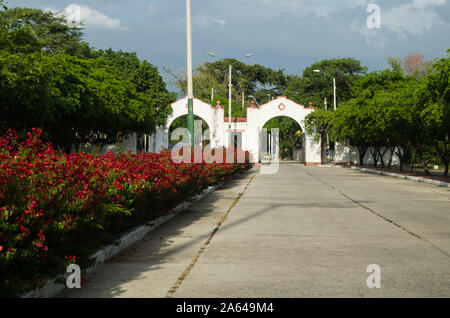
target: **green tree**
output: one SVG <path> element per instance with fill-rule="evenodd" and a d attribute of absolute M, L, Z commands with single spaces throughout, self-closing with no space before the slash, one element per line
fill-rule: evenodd
<path fill-rule="evenodd" d="M 301 77 L 295 76 L 288 77 L 287 84 L 283 94 L 289 98 L 301 104 L 306 105 L 311 101 L 316 108 L 324 108 L 324 98 L 327 98 L 329 110 L 333 107 L 333 77 L 336 78 L 337 93 L 336 94 L 337 104 L 348 100 L 351 96 L 351 90 L 354 82 L 358 80 L 368 69 L 362 66 L 360 61 L 350 58 L 333 59 L 325 60 L 317 62 L 306 68 L 303 72 Z M 320 70 L 319 73 L 313 71 Z"/>
<path fill-rule="evenodd" d="M 249 65 L 234 59 L 227 58 L 211 63 L 204 63 L 197 68 L 194 73 L 194 96 L 205 101 L 210 101 L 214 106 L 219 100 L 225 109 L 225 116 L 228 116 L 229 80 L 229 65 L 232 65 L 232 117 L 246 117 L 246 106 L 242 107 L 242 94 L 244 94 L 244 99 L 248 101 L 248 96 L 253 95 L 261 104 L 268 99 L 268 93 L 273 97 L 281 94 L 286 83 L 286 77 L 283 70 L 276 70 L 256 64 L 257 65 Z M 187 89 L 186 75 L 182 74 L 172 74 L 176 78 L 174 83 L 184 95 Z M 211 93 L 214 87 L 214 99 L 211 101 Z"/>
<path fill-rule="evenodd" d="M 411 75 L 417 79 L 427 74 L 432 64 L 432 61 L 425 60 L 423 55 L 418 53 L 411 53 L 402 59 L 397 57 L 397 58 L 390 57 L 386 58 L 389 65 L 393 71 L 400 73 L 404 75 Z"/>
<path fill-rule="evenodd" d="M 39 9 L 23 8 L 18 7 L 0 11 L 0 21 L 9 21 L 10 28 L 22 30 L 22 32 L 29 31 L 29 35 L 34 37 L 39 40 L 39 45 L 33 45 L 33 49 L 38 49 L 50 53 L 65 53 L 71 55 L 82 57 L 89 57 L 92 52 L 87 43 L 82 41 L 82 28 L 77 26 L 69 26 L 63 16 L 56 16 L 51 12 Z M 24 41 L 22 37 L 13 37 L 17 42 L 19 48 L 23 48 Z M 17 46 L 12 46 L 13 50 Z"/>
<path fill-rule="evenodd" d="M 165 91 L 159 92 L 157 88 L 145 93 L 137 91 L 133 83 L 121 77 L 108 65 L 98 59 L 81 59 L 62 54 L 46 54 L 38 52 L 31 54 L 0 54 L 0 62 L 3 66 L 0 73 L 0 107 L 2 115 L 1 121 L 3 130 L 13 128 L 23 133 L 34 127 L 43 128 L 49 140 L 66 151 L 70 151 L 71 147 L 87 142 L 105 144 L 117 142 L 118 132 L 125 136 L 133 132 L 144 133 L 151 133 L 157 125 L 164 124 L 167 117 L 165 103 L 169 101 L 169 94 Z"/>
<path fill-rule="evenodd" d="M 384 167 L 383 156 L 388 148 L 397 152 L 402 164 L 410 153 L 411 145 L 408 139 L 400 137 L 408 133 L 410 126 L 404 125 L 405 115 L 400 111 L 405 109 L 399 107 L 398 99 L 393 98 L 392 91 L 396 89 L 398 85 L 405 82 L 405 78 L 398 72 L 385 71 L 369 73 L 354 82 L 351 92 L 351 97 L 348 101 L 344 102 L 334 115 L 325 115 L 334 112 L 317 111 L 307 117 L 306 121 L 309 131 L 314 127 L 319 128 L 319 132 L 328 131 L 333 141 L 348 141 L 358 149 L 361 165 L 366 152 L 370 151 L 374 159 L 374 166 L 380 159 Z"/>
<path fill-rule="evenodd" d="M 387 61 L 392 70 L 392 71 L 397 72 L 403 74 L 405 73 L 404 64 L 403 66 L 403 61 L 399 58 L 387 57 L 389 58 L 386 58 Z"/>
<path fill-rule="evenodd" d="M 0 129 L 14 128 L 23 134 L 33 127 L 43 128 L 49 140 L 55 145 L 66 151 L 85 142 L 104 144 L 115 143 L 122 137 L 134 132 L 145 134 L 153 132 L 156 126 L 165 124 L 171 110 L 168 104 L 176 98 L 166 90 L 165 84 L 156 67 L 146 61 L 140 61 L 134 53 L 90 50 L 86 43 L 81 41 L 81 29 L 68 27 L 63 18 L 55 17 L 53 13 L 36 9 L 16 8 L 0 12 L 0 113 Z"/>
<path fill-rule="evenodd" d="M 270 132 L 272 128 L 279 128 L 279 145 L 280 149 L 288 148 L 292 151 L 295 147 L 297 143 L 302 141 L 301 137 L 302 129 L 300 125 L 293 119 L 289 117 L 283 116 L 279 116 L 269 120 L 264 126 L 267 130 L 267 132 Z"/>
<path fill-rule="evenodd" d="M 338 109 L 334 116 L 332 124 L 333 125 L 332 134 L 334 140 L 339 141 L 349 141 L 350 145 L 357 148 L 359 155 L 359 164 L 363 166 L 363 159 L 370 146 L 369 139 L 370 141 L 370 134 L 366 128 L 368 125 L 369 117 L 366 109 L 361 109 L 355 100 L 350 100 L 343 106 Z"/>
<path fill-rule="evenodd" d="M 147 61 L 141 61 L 134 52 L 113 51 L 111 48 L 105 51 L 101 50 L 93 52 L 93 55 L 99 59 L 101 63 L 107 66 L 119 77 L 132 83 L 136 91 L 146 102 L 146 107 L 152 108 L 154 112 L 154 120 L 156 125 L 163 126 L 166 124 L 166 119 L 171 112 L 170 103 L 176 100 L 176 95 L 167 91 L 165 82 L 159 73 L 158 68 Z"/>
<path fill-rule="evenodd" d="M 22 22 L 17 20 L 9 19 L 4 16 L 4 11 L 0 11 L 0 50 L 4 51 L 13 52 L 34 52 L 40 50 L 42 46 L 42 44 L 40 40 L 29 26 L 24 26 Z M 3 7 L 5 11 L 7 7 Z"/>
<path fill-rule="evenodd" d="M 450 69 L 450 48 L 446 57 L 434 61 L 431 71 L 424 79 L 420 88 L 417 93 L 420 101 L 417 106 L 420 117 L 420 131 L 427 136 L 429 143 L 433 148 L 436 155 L 438 156 L 445 167 L 445 175 L 448 176 L 449 165 L 450 161 Z"/>

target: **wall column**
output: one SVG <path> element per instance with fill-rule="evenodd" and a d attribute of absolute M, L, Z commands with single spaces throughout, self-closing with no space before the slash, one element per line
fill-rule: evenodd
<path fill-rule="evenodd" d="M 306 135 L 305 142 L 305 164 L 308 165 L 319 165 L 322 163 L 321 152 L 321 145 L 320 141 L 316 142 L 313 135 Z"/>

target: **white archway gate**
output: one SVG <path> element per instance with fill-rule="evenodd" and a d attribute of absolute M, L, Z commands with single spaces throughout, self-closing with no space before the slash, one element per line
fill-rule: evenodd
<path fill-rule="evenodd" d="M 299 124 L 303 132 L 305 131 L 304 122 L 305 117 L 310 113 L 314 111 L 313 107 L 306 108 L 283 96 L 281 96 L 263 105 L 258 108 L 253 105 L 247 109 L 247 138 L 258 142 L 252 142 L 248 150 L 253 154 L 251 155 L 259 157 L 261 153 L 259 138 L 263 127 L 270 119 L 281 116 L 285 116 L 293 119 Z M 306 135 L 304 148 L 305 152 L 305 163 L 308 165 L 314 165 L 321 164 L 321 148 L 320 143 L 314 141 L 313 136 Z"/>
<path fill-rule="evenodd" d="M 311 107 L 306 108 L 285 97 L 279 97 L 257 108 L 252 101 L 252 106 L 247 108 L 247 118 L 233 118 L 231 128 L 232 134 L 241 136 L 240 144 L 244 150 L 248 150 L 251 154 L 254 162 L 260 161 L 260 134 L 265 123 L 274 117 L 285 116 L 294 119 L 304 131 L 304 120 L 306 116 L 315 110 Z M 210 131 L 210 138 L 212 147 L 228 146 L 228 118 L 224 118 L 224 108 L 219 104 L 214 107 L 198 99 L 194 99 L 194 114 L 205 120 L 209 127 Z M 188 114 L 187 103 L 186 97 L 171 104 L 174 113 L 168 118 L 166 127 L 161 127 L 157 129 L 156 133 L 149 138 L 149 148 L 151 152 L 159 152 L 164 148 L 168 148 L 169 137 L 168 135 L 169 127 L 176 118 Z M 314 165 L 321 164 L 321 147 L 320 142 L 315 142 L 313 136 L 307 135 L 305 139 L 305 163 L 308 165 Z"/>
<path fill-rule="evenodd" d="M 210 130 L 211 147 L 217 147 L 225 144 L 221 138 L 221 134 L 217 134 L 222 130 L 223 123 L 224 111 L 223 107 L 214 107 L 198 99 L 194 98 L 194 115 L 195 115 L 203 119 L 207 123 Z M 184 115 L 188 115 L 188 101 L 186 97 L 171 104 L 173 112 L 168 118 L 166 126 L 157 128 L 156 133 L 149 138 L 149 148 L 151 152 L 158 153 L 163 149 L 167 149 L 169 145 L 169 129 L 174 120 Z"/>

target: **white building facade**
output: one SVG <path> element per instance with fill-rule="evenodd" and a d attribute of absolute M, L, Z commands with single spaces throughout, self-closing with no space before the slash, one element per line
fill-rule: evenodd
<path fill-rule="evenodd" d="M 300 125 L 302 132 L 305 132 L 304 121 L 305 117 L 315 109 L 312 106 L 306 107 L 286 98 L 282 96 L 256 108 L 253 101 L 251 106 L 247 108 L 247 117 L 243 118 L 232 118 L 231 129 L 231 145 L 237 144 L 244 150 L 249 151 L 253 162 L 261 161 L 263 154 L 268 152 L 272 154 L 277 153 L 276 144 L 270 137 L 268 142 L 265 142 L 264 126 L 270 119 L 281 116 L 285 116 L 293 119 Z M 228 118 L 224 118 L 224 108 L 219 103 L 214 106 L 204 102 L 198 99 L 194 99 L 194 114 L 200 117 L 208 124 L 209 130 L 209 136 L 204 136 L 205 139 L 209 139 L 212 147 L 229 146 L 229 130 Z M 183 98 L 171 104 L 173 111 L 169 117 L 166 126 L 157 128 L 156 133 L 150 136 L 148 147 L 151 152 L 157 153 L 164 149 L 168 149 L 169 145 L 169 128 L 173 121 L 179 117 L 188 114 L 187 98 Z M 322 163 L 322 154 L 320 141 L 317 143 L 311 135 L 305 135 L 302 150 L 304 153 L 301 160 L 307 165 L 318 165 Z"/>

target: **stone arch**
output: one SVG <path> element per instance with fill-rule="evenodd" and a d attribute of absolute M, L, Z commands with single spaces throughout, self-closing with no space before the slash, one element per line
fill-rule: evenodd
<path fill-rule="evenodd" d="M 171 135 L 170 137 L 171 130 L 173 133 L 175 127 L 172 127 L 179 118 L 184 117 L 187 119 L 188 114 L 185 114 L 181 115 L 177 116 L 179 117 L 174 118 L 169 122 L 171 123 L 168 122 L 167 126 L 168 140 L 171 140 Z M 206 129 L 209 129 L 209 135 L 208 137 L 210 141 L 212 133 L 212 128 L 211 128 L 209 123 L 202 117 L 198 115 L 195 114 L 195 111 L 194 114 L 194 121 L 200 119 L 206 123 L 208 127 Z M 202 140 L 205 133 L 205 128 L 204 130 L 202 126 Z M 183 128 L 185 128 L 184 125 Z"/>
<path fill-rule="evenodd" d="M 303 122 L 306 116 L 314 110 L 312 107 L 306 108 L 302 105 L 298 104 L 293 101 L 288 99 L 285 97 L 279 97 L 263 105 L 258 108 L 250 108 L 248 111 L 248 123 L 251 125 L 259 128 L 259 130 L 263 127 L 265 123 L 271 119 L 276 117 L 283 116 L 288 117 L 294 120 L 299 124 L 303 131 L 305 130 Z"/>
<path fill-rule="evenodd" d="M 313 106 L 305 107 L 285 97 L 279 97 L 257 108 L 253 105 L 247 109 L 247 117 L 244 121 L 240 118 L 234 118 L 231 125 L 231 132 L 241 133 L 242 139 L 242 147 L 249 152 L 256 163 L 260 158 L 260 132 L 266 122 L 274 117 L 283 116 L 289 117 L 296 121 L 304 132 L 304 120 L 307 115 L 314 111 Z M 214 107 L 207 103 L 195 98 L 194 101 L 194 115 L 203 118 L 210 128 L 210 133 L 211 147 L 228 146 L 229 125 L 224 117 L 224 108 L 219 104 Z M 168 134 L 170 126 L 176 118 L 188 113 L 187 105 L 188 101 L 186 97 L 171 104 L 173 111 L 169 117 L 165 126 L 157 128 L 155 133 L 149 138 L 149 148 L 151 152 L 158 153 L 164 148 L 168 147 L 169 141 Z M 321 164 L 321 146 L 320 142 L 315 142 L 313 136 L 307 135 L 305 138 L 305 164 Z"/>
<path fill-rule="evenodd" d="M 262 149 L 266 148 L 268 153 L 275 155 L 274 149 L 276 150 L 280 158 L 283 150 L 282 146 L 283 142 L 281 135 L 278 140 L 278 144 L 276 146 L 277 149 L 274 148 L 273 141 L 271 137 L 272 133 L 269 128 L 267 131 L 267 136 L 260 134 L 260 146 Z M 305 150 L 304 135 L 301 135 L 301 140 L 302 146 L 301 148 L 297 148 L 293 145 L 289 143 L 289 147 L 292 146 L 292 152 L 293 160 L 304 162 L 304 155 Z M 282 115 L 270 118 L 269 120 L 262 124 L 259 130 L 261 131 L 270 121 L 283 118 L 289 119 L 293 126 L 294 124 L 296 132 L 300 129 L 304 134 L 304 128 L 298 120 L 293 118 L 290 116 Z"/>
<path fill-rule="evenodd" d="M 313 106 L 305 107 L 283 96 L 281 96 L 267 103 L 262 105 L 258 108 L 253 106 L 247 109 L 247 118 L 249 133 L 249 137 L 255 141 L 251 150 L 253 157 L 261 159 L 260 146 L 260 134 L 263 127 L 270 119 L 281 116 L 286 116 L 296 121 L 300 126 L 303 132 L 305 131 L 304 120 L 307 115 L 314 111 Z M 306 156 L 305 159 L 306 163 L 315 164 L 321 164 L 320 143 L 316 143 L 313 139 L 313 136 L 306 136 L 305 152 Z"/>
<path fill-rule="evenodd" d="M 204 102 L 198 99 L 194 98 L 194 106 L 193 104 L 194 115 L 200 117 L 205 120 L 209 127 L 213 129 L 215 121 L 215 109 L 211 105 Z M 174 120 L 184 115 L 188 115 L 188 102 L 187 98 L 185 98 L 175 102 L 171 104 L 173 110 L 172 114 L 168 117 L 166 127 L 168 129 Z"/>
<path fill-rule="evenodd" d="M 163 148 L 168 148 L 169 142 L 169 128 L 175 119 L 188 114 L 188 99 L 186 97 L 171 104 L 172 109 L 172 113 L 168 118 L 165 127 L 158 127 L 155 133 L 151 136 L 149 141 L 151 152 L 159 153 Z M 219 107 L 214 107 L 194 97 L 193 104 L 194 115 L 195 115 L 201 118 L 207 123 L 210 130 L 210 135 L 211 145 L 214 146 L 218 144 L 217 137 L 219 134 L 217 132 L 219 124 L 218 119 L 223 117 L 223 108 Z"/>

